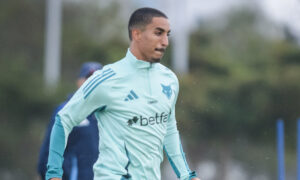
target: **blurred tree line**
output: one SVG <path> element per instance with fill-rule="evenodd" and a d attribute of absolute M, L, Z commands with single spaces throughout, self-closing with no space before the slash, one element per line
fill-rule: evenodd
<path fill-rule="evenodd" d="M 181 86 L 177 109 L 178 126 L 186 142 L 198 147 L 210 142 L 220 143 L 228 147 L 238 142 L 248 142 L 255 144 L 274 147 L 271 151 L 275 151 L 275 121 L 279 118 L 285 119 L 289 148 L 294 149 L 296 129 L 296 120 L 300 115 L 300 47 L 287 29 L 283 30 L 280 38 L 274 38 L 269 32 L 273 31 L 274 26 L 259 12 L 244 8 L 234 10 L 224 16 L 208 21 L 200 22 L 198 27 L 190 36 L 190 74 L 179 77 Z M 62 80 L 56 93 L 48 94 L 44 87 L 43 76 L 45 18 L 45 1 L 31 0 L 19 1 L 0 1 L 0 118 L 1 122 L 0 131 L 0 176 L 8 178 L 23 179 L 33 179 L 35 172 L 35 168 L 41 141 L 52 111 L 56 104 L 64 100 L 65 96 L 76 88 L 75 81 L 81 63 L 88 61 L 97 61 L 106 64 L 116 61 L 124 56 L 128 48 L 127 29 L 127 18 L 122 17 L 120 4 L 112 3 L 104 8 L 92 1 L 88 3 L 65 1 L 63 11 L 62 54 Z M 169 48 L 162 63 L 170 66 L 171 56 L 171 48 Z"/>
<path fill-rule="evenodd" d="M 204 23 L 191 35 L 190 50 L 190 61 L 191 73 L 186 77 L 182 77 L 182 92 L 179 107 L 183 112 L 181 118 L 191 122 L 181 124 L 188 129 L 195 128 L 196 123 L 198 130 L 188 131 L 195 133 L 193 137 L 200 137 L 211 139 L 220 138 L 229 140 L 238 136 L 248 138 L 253 141 L 262 141 L 274 139 L 274 131 L 275 121 L 279 118 L 283 118 L 288 124 L 288 129 L 295 127 L 296 123 L 296 119 L 300 117 L 300 90 L 300 48 L 295 39 L 290 39 L 289 33 L 284 31 L 282 33 L 283 38 L 275 38 L 267 35 L 268 31 L 272 31 L 273 26 L 265 27 L 265 33 L 258 28 L 259 23 L 268 25 L 267 21 L 261 14 L 250 9 L 238 9 L 228 13 L 226 17 L 214 22 Z M 219 27 L 214 26 L 214 23 L 222 24 L 220 21 L 228 21 Z"/>

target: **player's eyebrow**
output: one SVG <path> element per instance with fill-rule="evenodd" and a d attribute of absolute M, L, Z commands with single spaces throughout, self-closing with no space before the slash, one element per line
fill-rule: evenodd
<path fill-rule="evenodd" d="M 165 32 L 166 30 L 160 27 L 156 27 L 155 29 L 161 32 Z M 167 33 L 169 34 L 171 31 L 170 29 Z"/>

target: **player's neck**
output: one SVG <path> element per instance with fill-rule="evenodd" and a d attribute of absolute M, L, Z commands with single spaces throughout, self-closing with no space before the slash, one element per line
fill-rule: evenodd
<path fill-rule="evenodd" d="M 135 44 L 136 43 L 131 42 L 129 49 L 132 54 L 139 60 L 145 61 L 147 62 L 151 62 L 148 60 L 144 57 L 139 49 Z"/>

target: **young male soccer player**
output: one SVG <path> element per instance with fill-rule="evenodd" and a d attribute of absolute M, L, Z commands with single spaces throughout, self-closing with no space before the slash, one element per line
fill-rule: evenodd
<path fill-rule="evenodd" d="M 200 180 L 196 177 L 195 172 L 191 172 L 186 162 L 182 149 L 176 125 L 175 112 L 175 105 L 179 89 L 178 80 L 174 73 L 159 63 L 169 43 L 168 38 L 170 28 L 167 16 L 158 10 L 150 8 L 142 8 L 137 10 L 131 15 L 128 26 L 130 42 L 130 46 L 125 57 L 113 64 L 104 66 L 102 70 L 96 72 L 85 82 L 68 103 L 58 114 L 52 131 L 48 164 L 47 179 L 59 179 L 63 173 L 61 168 L 63 153 L 68 135 L 72 128 L 89 114 L 94 112 L 98 121 L 100 140 L 99 149 L 100 153 L 97 161 L 94 165 L 94 180 L 161 180 L 160 165 L 163 159 L 163 150 L 165 151 L 172 166 L 179 179 L 184 180 Z"/>

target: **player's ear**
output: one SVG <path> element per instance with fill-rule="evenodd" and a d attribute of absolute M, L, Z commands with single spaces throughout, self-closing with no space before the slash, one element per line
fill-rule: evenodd
<path fill-rule="evenodd" d="M 139 41 L 141 38 L 141 30 L 137 28 L 133 28 L 135 29 L 132 29 L 131 34 L 132 32 L 131 36 L 132 34 L 132 40 Z"/>

